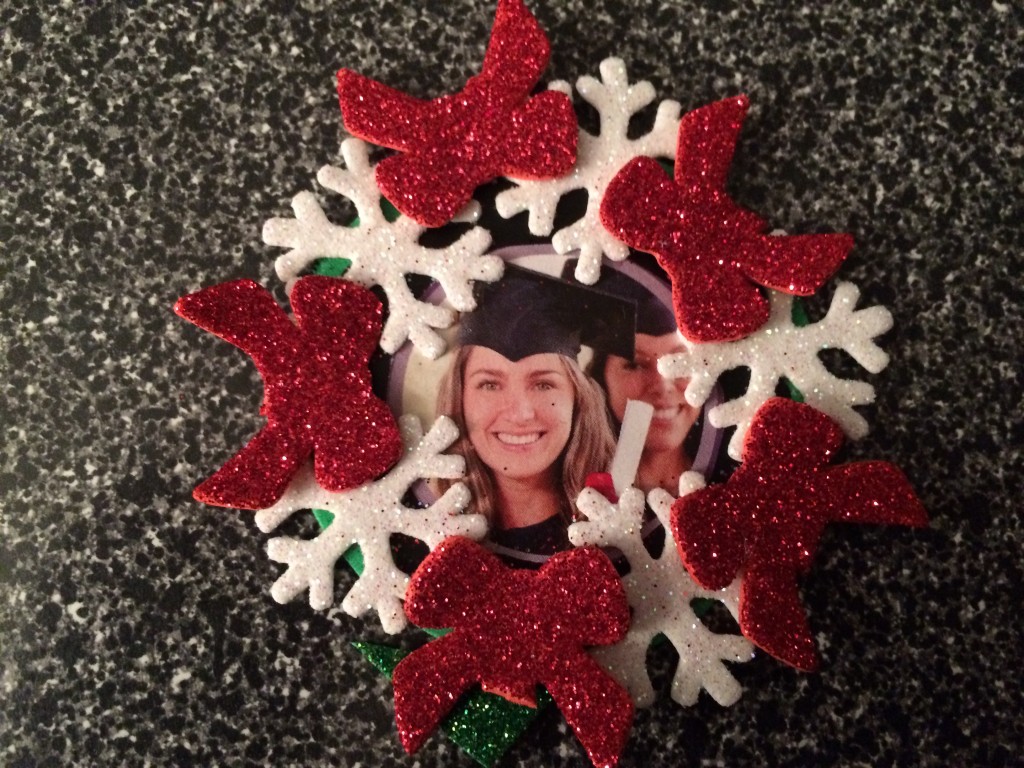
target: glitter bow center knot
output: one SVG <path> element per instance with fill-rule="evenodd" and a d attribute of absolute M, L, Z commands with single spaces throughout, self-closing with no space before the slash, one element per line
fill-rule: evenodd
<path fill-rule="evenodd" d="M 577 549 L 554 556 L 537 572 L 509 568 L 488 550 L 467 539 L 451 537 L 425 559 L 411 579 L 404 606 L 410 619 L 423 627 L 452 627 L 452 632 L 409 655 L 394 671 L 396 719 L 404 747 L 410 752 L 416 751 L 464 692 L 475 684 L 518 703 L 534 705 L 536 685 L 545 685 L 596 765 L 615 765 L 632 725 L 633 705 L 629 694 L 584 651 L 585 646 L 614 644 L 624 637 L 629 627 L 629 610 L 625 592 L 611 562 L 596 548 Z"/>

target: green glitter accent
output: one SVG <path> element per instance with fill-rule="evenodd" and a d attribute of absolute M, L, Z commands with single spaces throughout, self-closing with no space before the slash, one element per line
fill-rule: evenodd
<path fill-rule="evenodd" d="M 315 509 L 312 512 L 322 531 L 330 525 L 334 518 L 334 514 L 327 510 Z"/>
<path fill-rule="evenodd" d="M 500 696 L 482 691 L 475 691 L 464 697 L 455 710 L 444 722 L 444 729 L 452 740 L 481 765 L 487 768 L 494 765 L 522 735 L 526 729 L 552 700 L 543 688 L 538 687 L 537 708 L 532 708 L 512 703 Z"/>
<path fill-rule="evenodd" d="M 537 688 L 537 708 L 515 704 L 498 695 L 475 690 L 462 697 L 442 723 L 441 728 L 454 742 L 482 766 L 490 768 L 502 757 L 543 709 L 552 703 L 551 696 L 541 687 Z M 351 643 L 378 671 L 391 677 L 395 667 L 410 651 L 368 642 Z"/>
<path fill-rule="evenodd" d="M 361 575 L 365 567 L 363 556 L 359 545 L 352 545 L 347 549 L 343 555 L 344 558 L 357 575 Z"/>
<path fill-rule="evenodd" d="M 805 402 L 803 394 L 788 378 L 783 378 L 783 382 L 788 392 L 790 399 L 796 402 L 803 403 Z"/>
<path fill-rule="evenodd" d="M 343 557 L 357 575 L 361 575 L 365 567 L 363 556 L 361 550 L 358 545 L 352 545 L 344 552 Z M 312 512 L 321 529 L 324 530 L 333 522 L 334 514 L 327 510 L 319 509 L 313 509 Z"/>
<path fill-rule="evenodd" d="M 792 322 L 798 327 L 803 327 L 811 323 L 806 312 L 806 308 L 800 297 L 794 297 L 791 313 Z"/>
<path fill-rule="evenodd" d="M 394 669 L 398 664 L 410 651 L 374 643 L 356 641 L 351 643 L 378 671 L 391 677 Z"/>
<path fill-rule="evenodd" d="M 364 559 L 360 547 L 354 543 L 344 552 L 343 557 L 357 575 L 361 575 L 364 571 L 365 565 Z M 312 512 L 317 522 L 323 531 L 333 522 L 334 514 L 327 510 L 315 509 Z M 424 628 L 423 631 L 434 637 L 439 637 L 448 633 L 451 629 L 428 629 Z"/>

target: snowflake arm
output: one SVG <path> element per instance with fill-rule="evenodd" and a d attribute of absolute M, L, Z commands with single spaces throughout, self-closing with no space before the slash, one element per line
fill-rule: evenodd
<path fill-rule="evenodd" d="M 594 284 L 599 277 L 602 255 L 614 261 L 624 260 L 629 254 L 628 247 L 605 229 L 600 220 L 600 203 L 608 184 L 622 166 L 636 157 L 644 156 L 674 158 L 680 117 L 680 104 L 667 100 L 659 104 L 654 125 L 650 132 L 636 139 L 628 138 L 629 119 L 652 102 L 656 96 L 653 86 L 645 81 L 629 85 L 625 65 L 621 59 L 609 58 L 600 63 L 601 81 L 587 75 L 577 80 L 577 88 L 582 98 L 598 110 L 600 117 L 599 136 L 580 131 L 577 162 L 571 173 L 553 180 L 537 181 L 511 179 L 518 185 L 497 195 L 496 206 L 499 214 L 507 218 L 529 210 L 528 226 L 534 235 L 550 235 L 554 227 L 554 216 L 560 198 L 573 190 L 584 189 L 588 194 L 588 206 L 583 217 L 554 234 L 552 245 L 560 255 L 579 249 L 580 256 L 575 275 L 576 279 L 586 284 Z M 561 81 L 550 85 L 551 89 L 569 93 L 568 85 Z"/>
<path fill-rule="evenodd" d="M 407 507 L 400 500 L 409 487 L 420 478 L 459 478 L 464 472 L 464 459 L 440 453 L 457 438 L 457 428 L 448 417 L 440 417 L 424 437 L 416 417 L 406 416 L 400 422 L 407 455 L 385 476 L 358 489 L 331 494 L 317 485 L 309 469 L 299 476 L 277 504 L 256 514 L 257 525 L 267 533 L 297 511 L 311 508 L 324 509 L 334 514 L 334 521 L 312 541 L 279 536 L 268 543 L 269 558 L 289 566 L 275 583 L 270 591 L 277 602 L 286 603 L 308 589 L 311 607 L 322 611 L 333 603 L 335 569 L 337 561 L 351 545 L 359 545 L 366 567 L 346 596 L 341 608 L 356 617 L 372 609 L 378 612 L 385 632 L 396 633 L 407 624 L 401 603 L 409 578 L 397 568 L 391 555 L 390 535 L 397 532 L 423 540 L 433 548 L 450 534 L 480 539 L 487 529 L 483 516 L 458 514 L 469 502 L 469 490 L 461 483 L 454 485 L 431 506 L 421 510 Z"/>
<path fill-rule="evenodd" d="M 698 596 L 721 600 L 735 616 L 738 609 L 738 581 L 720 592 L 705 590 L 693 582 L 680 560 L 668 523 L 673 499 L 667 492 L 651 493 L 651 505 L 666 531 L 666 541 L 661 557 L 653 559 L 644 546 L 642 536 L 644 497 L 639 489 L 631 488 L 624 492 L 618 504 L 613 504 L 594 489 L 586 489 L 579 498 L 578 507 L 589 518 L 570 527 L 570 540 L 577 546 L 588 544 L 618 548 L 630 563 L 630 572 L 623 580 L 633 613 L 629 634 L 620 644 L 594 651 L 595 658 L 629 690 L 638 706 L 649 706 L 654 700 L 654 690 L 646 670 L 646 653 L 651 641 L 661 632 L 668 638 L 680 655 L 672 686 L 672 699 L 683 705 L 694 705 L 702 687 L 720 704 L 727 706 L 738 700 L 742 690 L 723 663 L 750 660 L 753 646 L 742 636 L 716 634 L 707 629 L 693 612 L 689 602 Z M 697 473 L 688 473 L 680 480 L 683 490 L 693 490 L 704 484 Z"/>
<path fill-rule="evenodd" d="M 326 188 L 352 200 L 360 220 L 356 228 L 330 223 L 312 192 L 300 192 L 293 200 L 294 219 L 275 218 L 266 222 L 263 231 L 264 243 L 291 249 L 275 261 L 275 270 L 290 290 L 300 273 L 316 260 L 325 257 L 344 257 L 352 263 L 345 277 L 365 287 L 382 286 L 388 298 L 388 316 L 380 343 L 385 352 L 394 353 L 407 338 L 429 358 L 437 358 L 444 350 L 444 342 L 434 329 L 449 327 L 455 318 L 452 310 L 416 299 L 405 280 L 407 274 L 422 274 L 439 281 L 450 305 L 460 312 L 476 308 L 471 284 L 477 280 L 490 282 L 498 279 L 504 270 L 501 258 L 485 255 L 492 239 L 483 227 L 474 227 L 445 248 L 427 248 L 417 241 L 426 228 L 406 216 L 389 223 L 381 210 L 381 197 L 369 159 L 369 145 L 357 139 L 348 139 L 341 144 L 345 169 L 325 165 L 316 178 Z M 457 220 L 474 222 L 479 215 L 479 204 L 473 203 L 461 212 Z"/>
<path fill-rule="evenodd" d="M 837 287 L 827 314 L 820 321 L 804 326 L 794 325 L 792 318 L 792 296 L 772 291 L 770 295 L 771 313 L 768 322 L 754 334 L 733 342 L 701 344 L 687 343 L 687 351 L 662 358 L 658 363 L 662 375 L 671 378 L 690 378 L 684 395 L 690 404 L 699 407 L 706 400 L 719 376 L 730 369 L 746 365 L 752 373 L 746 393 L 713 408 L 709 413 L 709 422 L 717 428 L 738 427 L 728 446 L 729 455 L 739 461 L 745 435 L 759 407 L 775 395 L 776 384 L 783 378 L 788 379 L 803 395 L 805 402 L 833 418 L 850 438 L 857 439 L 866 436 L 868 423 L 853 407 L 874 402 L 874 388 L 866 382 L 841 379 L 829 372 L 818 357 L 821 350 L 831 348 L 844 350 L 869 373 L 880 373 L 888 363 L 888 356 L 873 340 L 892 327 L 892 316 L 884 307 L 876 306 L 855 310 L 860 291 L 852 283 L 840 282 Z"/>

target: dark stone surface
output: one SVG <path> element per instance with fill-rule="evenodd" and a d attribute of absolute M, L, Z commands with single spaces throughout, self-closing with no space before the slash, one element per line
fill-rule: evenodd
<path fill-rule="evenodd" d="M 345 65 L 423 97 L 453 91 L 478 68 L 492 15 L 490 3 L 262 3 L 45 3 L 0 2 L 0 425 L 0 764 L 14 767 L 72 765 L 472 765 L 445 737 L 434 737 L 416 758 L 403 754 L 394 731 L 389 686 L 347 644 L 354 638 L 384 639 L 377 623 L 271 601 L 268 588 L 278 572 L 248 514 L 202 507 L 190 500 L 191 487 L 231 455 L 256 428 L 261 384 L 244 356 L 176 319 L 170 309 L 176 297 L 205 285 L 246 276 L 273 286 L 273 250 L 259 241 L 262 221 L 286 214 L 293 193 L 313 188 L 317 167 L 335 160 L 342 135 L 333 72 Z M 612 54 L 687 109 L 745 90 L 754 102 L 730 178 L 735 197 L 787 231 L 851 231 L 859 244 L 840 275 L 861 285 L 865 302 L 890 305 L 897 325 L 884 341 L 893 363 L 875 378 L 879 401 L 865 411 L 874 431 L 850 455 L 891 459 L 906 470 L 934 519 L 927 532 L 834 526 L 802 591 L 824 656 L 821 674 L 801 675 L 763 656 L 736 671 L 747 690 L 739 704 L 725 711 L 706 698 L 686 711 L 666 699 L 639 716 L 622 765 L 998 766 L 1021 763 L 1021 467 L 1022 210 L 1022 11 L 1009 2 L 668 3 L 567 0 L 532 4 L 554 45 L 549 77 L 575 80 Z M 559 718 L 549 718 L 511 753 L 504 765 L 582 765 L 586 758 Z M 657 657 L 660 686 L 667 691 L 671 659 Z"/>

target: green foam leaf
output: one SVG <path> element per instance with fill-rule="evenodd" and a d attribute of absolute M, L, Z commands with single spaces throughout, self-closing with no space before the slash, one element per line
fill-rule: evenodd
<path fill-rule="evenodd" d="M 351 266 L 351 260 L 341 257 L 331 257 L 329 258 L 322 258 L 317 261 L 314 268 L 314 274 L 333 277 L 341 277 Z"/>

